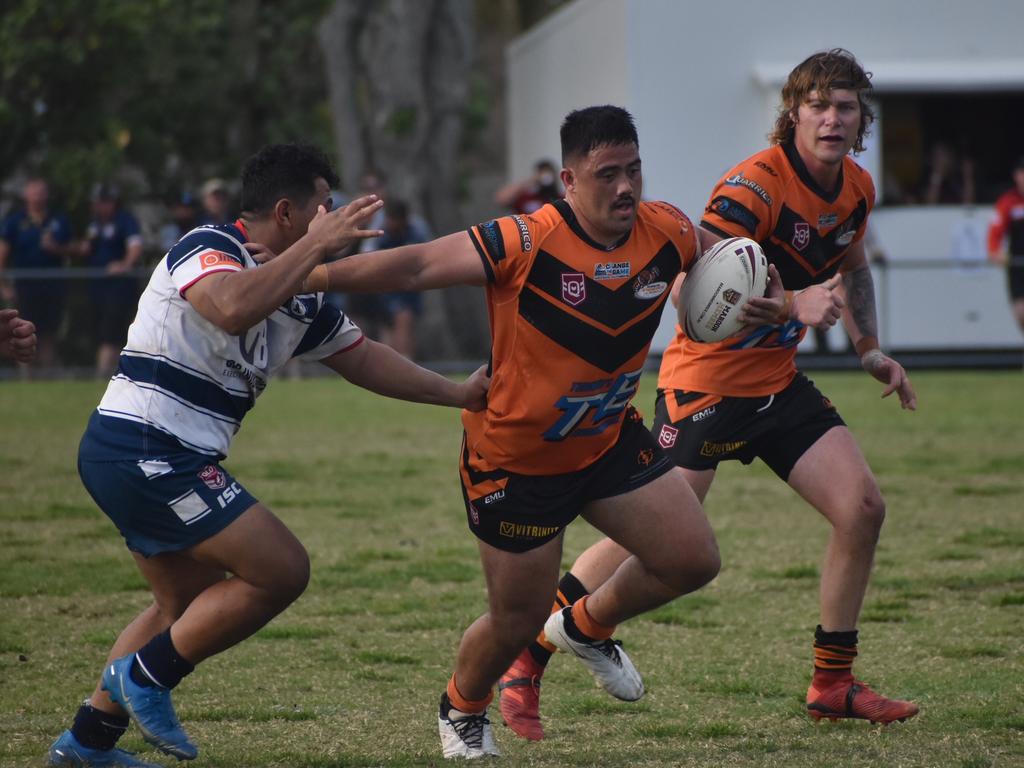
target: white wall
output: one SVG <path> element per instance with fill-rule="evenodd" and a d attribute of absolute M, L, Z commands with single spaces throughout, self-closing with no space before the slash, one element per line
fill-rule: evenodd
<path fill-rule="evenodd" d="M 1024 50 L 1019 41 L 1024 22 L 1024 3 L 1019 0 L 979 0 L 969 3 L 935 0 L 864 0 L 839 12 L 835 5 L 809 0 L 733 0 L 727 3 L 700 3 L 687 0 L 577 0 L 516 41 L 508 50 L 510 85 L 510 172 L 514 178 L 527 175 L 538 156 L 558 157 L 558 127 L 569 108 L 601 103 L 620 103 L 636 116 L 644 165 L 645 197 L 673 201 L 697 221 L 713 184 L 730 166 L 763 147 L 772 125 L 780 87 L 790 69 L 814 51 L 838 46 L 850 49 L 874 75 L 875 90 L 1024 90 Z M 905 271 L 891 286 L 908 318 L 893 314 L 890 325 L 907 333 L 889 340 L 894 344 L 972 346 L 987 338 L 992 346 L 1020 344 L 1020 337 L 1009 315 L 1001 274 L 989 269 L 985 278 L 958 281 L 975 292 L 967 332 L 918 332 L 913 320 L 927 317 L 912 308 L 918 300 L 949 306 L 961 293 L 922 294 L 921 282 Z M 910 209 L 878 210 L 871 219 L 886 229 L 892 259 L 902 259 L 919 228 L 902 214 Z M 878 177 L 879 153 L 870 136 L 860 162 Z M 946 238 L 957 215 L 948 211 L 933 223 L 935 237 Z M 659 349 L 672 333 L 667 316 L 654 345 Z M 932 269 L 927 280 L 941 276 Z M 948 239 L 940 250 L 949 253 Z"/>

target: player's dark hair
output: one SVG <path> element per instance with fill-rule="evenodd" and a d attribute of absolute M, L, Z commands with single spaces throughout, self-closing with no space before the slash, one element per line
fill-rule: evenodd
<path fill-rule="evenodd" d="M 281 198 L 286 198 L 299 205 L 305 205 L 316 192 L 315 180 L 322 177 L 332 189 L 338 185 L 339 179 L 330 162 L 322 151 L 312 145 L 297 143 L 266 145 L 247 160 L 242 170 L 241 206 L 243 211 L 256 216 L 267 214 Z"/>
<path fill-rule="evenodd" d="M 586 155 L 594 148 L 605 145 L 639 145 L 636 128 L 632 115 L 621 107 L 605 105 L 590 107 L 570 112 L 566 117 L 560 129 L 562 160 L 563 165 L 567 165 L 569 160 Z"/>
<path fill-rule="evenodd" d="M 861 120 L 853 150 L 855 154 L 864 151 L 863 139 L 875 117 L 874 111 L 867 99 L 872 90 L 871 73 L 865 70 L 850 51 L 839 48 L 812 54 L 791 71 L 781 93 L 781 102 L 773 131 L 769 135 L 770 143 L 776 144 L 792 141 L 795 131 L 794 114 L 812 91 L 817 91 L 820 96 L 828 98 L 834 89 L 849 89 L 857 92 L 861 110 Z"/>

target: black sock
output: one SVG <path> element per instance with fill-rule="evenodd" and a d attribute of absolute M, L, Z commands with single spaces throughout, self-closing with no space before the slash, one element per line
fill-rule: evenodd
<path fill-rule="evenodd" d="M 566 572 L 559 582 L 555 602 L 563 608 L 574 603 L 589 593 L 585 586 L 570 572 Z M 530 654 L 539 665 L 546 666 L 554 653 L 535 640 L 527 647 Z"/>
<path fill-rule="evenodd" d="M 80 707 L 75 717 L 71 730 L 72 735 L 83 746 L 93 750 L 111 750 L 129 725 L 129 717 L 122 717 L 98 710 L 85 701 Z"/>
<path fill-rule="evenodd" d="M 157 635 L 136 653 L 130 672 L 132 680 L 143 686 L 159 685 L 172 690 L 183 678 L 194 670 L 194 666 L 174 649 L 169 629 Z"/>

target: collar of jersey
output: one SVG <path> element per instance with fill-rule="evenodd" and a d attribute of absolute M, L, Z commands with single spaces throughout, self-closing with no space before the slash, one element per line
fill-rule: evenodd
<path fill-rule="evenodd" d="M 789 141 L 782 144 L 782 148 L 790 164 L 803 184 L 809 189 L 826 202 L 831 203 L 835 202 L 843 188 L 844 180 L 843 166 L 841 165 L 835 188 L 830 192 L 823 189 L 814 179 L 809 172 L 793 142 Z"/>
<path fill-rule="evenodd" d="M 587 244 L 596 249 L 603 252 L 613 251 L 624 245 L 629 239 L 632 233 L 632 229 L 616 242 L 609 247 L 594 240 L 585 232 L 568 202 L 563 199 L 561 199 L 551 203 L 560 214 L 574 233 Z"/>

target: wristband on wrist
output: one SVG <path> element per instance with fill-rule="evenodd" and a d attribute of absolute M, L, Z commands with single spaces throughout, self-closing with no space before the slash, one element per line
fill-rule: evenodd
<path fill-rule="evenodd" d="M 877 337 L 873 336 L 865 336 L 855 343 L 855 349 L 858 356 L 862 358 L 870 351 L 880 349 Z"/>
<path fill-rule="evenodd" d="M 328 271 L 326 265 L 321 264 L 316 266 L 304 280 L 302 286 L 303 292 L 324 292 L 328 291 L 329 283 Z"/>
<path fill-rule="evenodd" d="M 794 291 L 784 291 L 784 303 L 778 315 L 778 321 L 781 323 L 787 323 L 790 319 L 790 313 L 792 308 L 794 296 Z"/>

